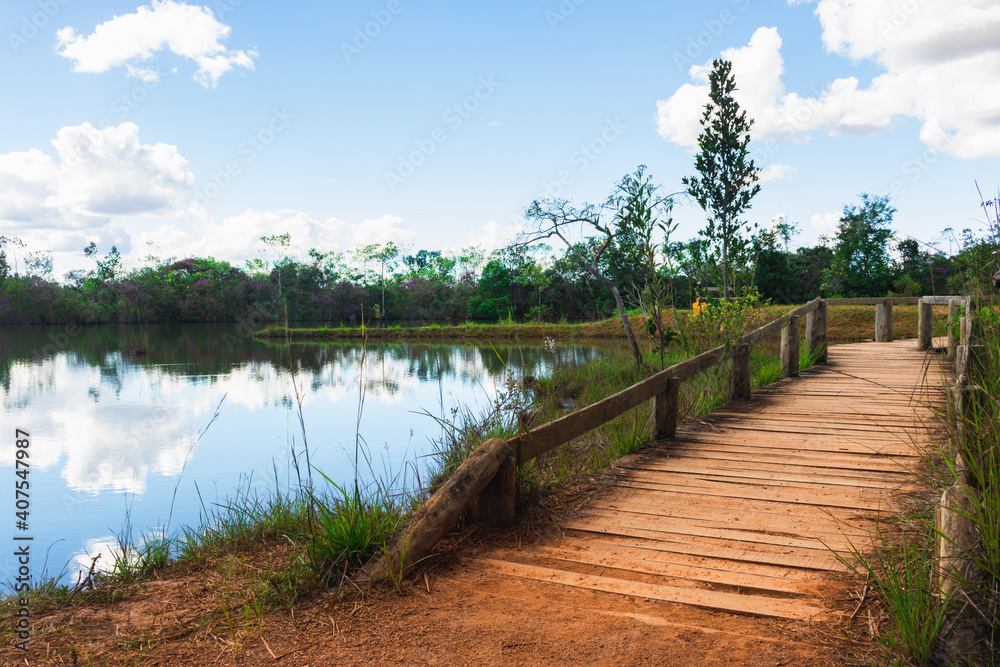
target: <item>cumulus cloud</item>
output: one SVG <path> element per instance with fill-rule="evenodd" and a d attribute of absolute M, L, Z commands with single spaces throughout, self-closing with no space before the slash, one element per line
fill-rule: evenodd
<path fill-rule="evenodd" d="M 810 224 L 819 236 L 831 236 L 836 232 L 841 217 L 840 213 L 834 212 L 832 213 L 823 213 L 811 215 Z"/>
<path fill-rule="evenodd" d="M 221 76 L 237 67 L 253 70 L 253 60 L 258 54 L 253 50 L 230 50 L 221 43 L 229 37 L 232 28 L 218 20 L 209 7 L 191 5 L 173 0 L 153 0 L 152 4 L 139 7 L 134 13 L 117 16 L 97 26 L 90 35 L 78 34 L 73 27 L 64 27 L 57 32 L 59 55 L 73 61 L 75 72 L 103 73 L 115 67 L 125 66 L 129 76 L 149 82 L 159 80 L 157 72 L 146 65 L 154 58 L 154 54 L 165 49 L 177 55 L 194 61 L 199 67 L 193 78 L 207 88 L 215 88 Z"/>
<path fill-rule="evenodd" d="M 759 182 L 766 182 L 791 178 L 794 174 L 796 169 L 790 165 L 777 163 L 768 165 L 761 172 Z"/>
<path fill-rule="evenodd" d="M 921 122 L 920 138 L 927 144 L 962 158 L 1000 155 L 1000 44 L 995 37 L 1000 27 L 1000 7 L 992 0 L 925 0 L 908 4 L 885 0 L 819 0 L 815 12 L 822 26 L 822 38 L 826 50 L 853 60 L 870 60 L 884 71 L 864 87 L 856 77 L 839 78 L 806 96 L 787 91 L 781 77 L 786 69 L 781 53 L 782 41 L 775 27 L 759 27 L 746 46 L 724 50 L 720 56 L 733 61 L 733 71 L 739 90 L 733 95 L 755 120 L 754 138 L 796 140 L 813 132 L 864 134 L 885 130 L 900 118 L 914 118 Z M 698 120 L 707 97 L 710 63 L 690 68 L 691 83 L 684 84 L 669 98 L 658 102 L 658 131 L 665 139 L 683 146 L 694 147 L 700 128 Z"/>
<path fill-rule="evenodd" d="M 353 234 L 353 244 L 362 245 L 374 243 L 385 243 L 392 241 L 398 244 L 409 242 L 416 238 L 417 234 L 406 226 L 401 218 L 390 215 L 386 215 L 379 218 L 365 220 L 351 230 Z"/>
<path fill-rule="evenodd" d="M 188 168 L 188 161 L 180 155 L 176 146 L 160 143 L 152 145 L 140 143 L 137 125 L 128 122 L 101 131 L 87 123 L 79 126 L 62 128 L 53 143 L 61 160 L 58 191 L 46 205 L 72 208 L 91 215 L 108 216 L 159 213 L 170 211 L 180 205 L 182 197 L 193 184 L 194 175 Z"/>
<path fill-rule="evenodd" d="M 259 238 L 289 232 L 291 241 L 286 253 L 291 257 L 305 258 L 311 248 L 343 251 L 367 244 L 392 241 L 403 244 L 416 238 L 417 234 L 406 226 L 401 218 L 389 215 L 352 224 L 336 218 L 320 221 L 301 211 L 289 209 L 266 211 L 248 209 L 241 214 L 216 222 L 199 210 L 196 214 L 198 237 L 194 236 L 169 224 L 137 237 L 137 244 L 141 246 L 148 241 L 155 241 L 167 254 L 172 256 L 209 255 L 221 260 L 240 263 L 249 258 L 264 257 L 270 252 L 272 261 L 275 256 Z"/>
<path fill-rule="evenodd" d="M 525 230 L 523 223 L 515 223 L 502 228 L 497 221 L 487 221 L 481 228 L 480 232 L 472 231 L 467 233 L 468 245 L 479 245 L 488 250 L 498 249 L 507 245 Z"/>
<path fill-rule="evenodd" d="M 263 256 L 267 247 L 260 241 L 260 237 L 290 233 L 291 242 L 286 254 L 290 256 L 305 256 L 311 247 L 328 249 L 340 247 L 344 223 L 334 218 L 321 223 L 303 212 L 294 210 L 258 211 L 248 209 L 241 214 L 199 227 L 200 235 L 185 245 L 177 255 L 208 255 L 229 261 L 241 262 L 248 258 Z"/>
<path fill-rule="evenodd" d="M 85 122 L 82 126 L 63 127 L 52 142 L 57 159 L 37 149 L 0 155 L 0 228 L 79 230 L 103 225 L 114 217 L 126 215 L 156 215 L 168 213 L 179 207 L 194 178 L 186 160 L 179 153 L 176 146 L 160 143 L 151 145 L 140 142 L 137 125 L 129 123 L 100 130 Z"/>

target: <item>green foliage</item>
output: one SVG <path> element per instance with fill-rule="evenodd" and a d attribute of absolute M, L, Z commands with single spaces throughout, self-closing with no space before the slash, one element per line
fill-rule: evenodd
<path fill-rule="evenodd" d="M 699 152 L 696 156 L 695 166 L 700 176 L 685 177 L 682 181 L 690 194 L 709 215 L 707 225 L 701 234 L 721 249 L 720 266 L 724 299 L 729 298 L 735 279 L 745 268 L 747 261 L 747 243 L 741 233 L 747 223 L 740 220 L 740 215 L 749 208 L 751 200 L 760 190 L 759 171 L 749 157 L 750 129 L 754 123 L 739 106 L 732 94 L 737 88 L 732 73 L 732 63 L 726 60 L 716 59 L 709 77 L 710 97 L 701 120 L 702 132 L 699 138 Z"/>
<path fill-rule="evenodd" d="M 832 265 L 826 276 L 826 290 L 832 295 L 842 295 L 846 297 L 872 297 L 883 296 L 888 293 L 894 273 L 894 267 L 888 251 L 888 243 L 894 232 L 890 227 L 895 209 L 890 202 L 890 196 L 873 196 L 863 192 L 860 196 L 862 205 L 845 205 L 838 229 Z"/>
<path fill-rule="evenodd" d="M 840 559 L 857 574 L 865 577 L 882 599 L 895 629 L 895 634 L 881 634 L 876 639 L 884 646 L 892 660 L 918 666 L 928 664 L 934 644 L 943 627 L 946 606 L 929 587 L 935 565 L 933 557 L 934 540 L 906 534 L 894 538 L 879 525 L 877 534 L 879 542 L 874 555 L 851 546 L 852 560 Z"/>
<path fill-rule="evenodd" d="M 336 484 L 323 475 L 334 491 L 334 495 L 321 498 L 316 504 L 317 529 L 309 545 L 309 553 L 315 568 L 323 581 L 329 582 L 346 567 L 361 565 L 392 537 L 399 525 L 403 510 L 381 488 L 363 494 L 358 488 L 349 490 Z"/>
<path fill-rule="evenodd" d="M 699 314 L 675 312 L 674 316 L 680 330 L 680 339 L 685 352 L 690 356 L 709 350 L 720 345 L 730 347 L 751 330 L 766 323 L 766 316 L 760 307 L 770 305 L 768 301 L 761 301 L 756 292 L 751 291 L 732 301 L 711 301 L 703 313 Z"/>

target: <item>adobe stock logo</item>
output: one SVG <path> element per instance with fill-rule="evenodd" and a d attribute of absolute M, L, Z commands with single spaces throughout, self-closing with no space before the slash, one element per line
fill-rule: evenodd
<path fill-rule="evenodd" d="M 22 18 L 20 33 L 9 32 L 7 38 L 15 54 L 31 40 L 38 35 L 39 31 L 49 24 L 61 10 L 62 6 L 68 5 L 71 0 L 39 0 L 37 4 L 39 11 L 34 12 L 30 17 L 26 15 Z"/>
<path fill-rule="evenodd" d="M 371 12 L 372 20 L 367 22 L 362 26 L 355 27 L 353 39 L 349 42 L 343 40 L 339 45 L 342 55 L 348 63 L 352 62 L 353 58 L 361 54 L 391 23 L 394 17 L 402 13 L 404 8 L 399 0 L 390 0 L 384 9 L 376 10 Z"/>
<path fill-rule="evenodd" d="M 399 155 L 397 168 L 393 171 L 385 171 L 384 180 L 392 193 L 418 170 L 449 138 L 449 130 L 453 132 L 459 129 L 496 91 L 502 85 L 489 76 L 479 78 L 479 84 L 472 93 L 459 102 L 446 109 L 442 116 L 442 120 L 448 126 L 435 128 L 425 138 L 413 140 L 415 148 L 405 155 Z"/>

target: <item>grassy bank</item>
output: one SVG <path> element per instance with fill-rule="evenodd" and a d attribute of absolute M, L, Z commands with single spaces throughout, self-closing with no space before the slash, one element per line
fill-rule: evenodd
<path fill-rule="evenodd" d="M 431 325 L 423 327 L 362 327 L 328 326 L 305 328 L 268 327 L 255 333 L 260 339 L 306 341 L 375 339 L 380 340 L 423 340 L 446 341 L 489 340 L 542 340 L 549 338 L 562 341 L 577 339 L 624 339 L 624 328 L 619 317 L 586 323 L 544 323 L 503 321 L 491 324 L 469 322 L 455 325 Z M 875 306 L 836 306 L 836 300 L 830 300 L 828 328 L 831 343 L 856 342 L 874 339 Z M 894 336 L 901 339 L 917 337 L 918 315 L 917 306 L 894 306 L 893 312 Z M 767 322 L 795 306 L 771 306 L 758 309 L 761 322 Z M 641 337 L 645 326 L 644 316 L 640 313 L 630 313 L 630 323 L 637 337 Z M 673 312 L 665 313 L 665 326 L 677 325 Z M 944 323 L 937 321 L 935 335 L 944 335 Z M 935 307 L 936 315 L 946 314 L 947 307 Z M 678 311 L 678 317 L 690 316 L 692 311 Z"/>

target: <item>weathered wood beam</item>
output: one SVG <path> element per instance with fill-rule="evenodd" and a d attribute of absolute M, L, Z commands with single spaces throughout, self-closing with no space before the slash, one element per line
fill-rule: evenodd
<path fill-rule="evenodd" d="M 730 373 L 729 389 L 730 389 L 729 397 L 731 401 L 736 401 L 749 399 L 751 395 L 750 352 L 751 347 L 746 343 L 742 343 L 736 347 L 733 356 L 733 361 Z"/>
<path fill-rule="evenodd" d="M 923 351 L 930 350 L 933 344 L 933 300 L 929 300 L 925 298 L 919 304 L 918 309 L 918 350 Z"/>
<path fill-rule="evenodd" d="M 788 325 L 782 329 L 781 336 L 781 376 L 784 378 L 798 375 L 799 371 L 799 315 L 794 315 L 789 318 Z"/>
<path fill-rule="evenodd" d="M 412 516 L 394 542 L 364 566 L 357 577 L 359 581 L 370 581 L 389 576 L 403 576 L 416 564 L 432 554 L 434 546 L 459 519 L 476 497 L 496 475 L 498 471 L 514 457 L 515 451 L 507 441 L 491 438 L 474 451 L 449 478 Z"/>
<path fill-rule="evenodd" d="M 675 438 L 676 434 L 679 411 L 679 390 L 682 380 L 677 376 L 669 378 L 666 390 L 653 398 L 653 426 L 652 437 L 656 439 Z"/>

